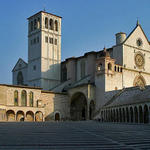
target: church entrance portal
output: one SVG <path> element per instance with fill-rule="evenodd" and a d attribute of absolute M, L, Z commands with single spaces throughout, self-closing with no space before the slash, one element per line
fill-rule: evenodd
<path fill-rule="evenodd" d="M 86 120 L 87 118 L 87 102 L 86 98 L 83 93 L 78 93 L 74 94 L 71 100 L 70 112 L 71 120 L 77 121 L 82 120 Z"/>

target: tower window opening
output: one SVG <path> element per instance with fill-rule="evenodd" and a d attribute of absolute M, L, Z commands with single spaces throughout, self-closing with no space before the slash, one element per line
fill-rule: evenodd
<path fill-rule="evenodd" d="M 52 19 L 51 18 L 49 22 L 50 28 L 50 30 L 53 30 L 54 28 L 54 24 Z"/>
<path fill-rule="evenodd" d="M 37 21 L 38 20 L 34 19 L 34 30 L 37 29 Z"/>
<path fill-rule="evenodd" d="M 31 21 L 31 31 L 33 31 L 33 21 Z"/>
<path fill-rule="evenodd" d="M 46 16 L 45 21 L 45 28 L 48 29 L 48 18 Z"/>
<path fill-rule="evenodd" d="M 37 27 L 39 30 L 40 26 L 40 18 L 38 18 Z"/>
<path fill-rule="evenodd" d="M 58 31 L 58 22 L 59 21 L 55 20 L 55 31 Z"/>

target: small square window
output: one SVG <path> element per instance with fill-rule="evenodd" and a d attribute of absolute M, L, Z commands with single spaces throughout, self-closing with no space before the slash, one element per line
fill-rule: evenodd
<path fill-rule="evenodd" d="M 45 36 L 45 42 L 48 43 L 48 38 L 49 37 Z"/>
<path fill-rule="evenodd" d="M 33 68 L 33 70 L 36 70 L 36 65 L 34 65 Z"/>

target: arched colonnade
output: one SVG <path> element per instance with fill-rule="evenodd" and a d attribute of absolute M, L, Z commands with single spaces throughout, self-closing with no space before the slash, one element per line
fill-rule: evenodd
<path fill-rule="evenodd" d="M 127 106 L 125 106 L 117 108 L 106 108 L 102 110 L 101 111 L 101 121 L 110 122 L 121 122 L 138 123 L 149 123 L 150 121 L 150 106 L 148 104 L 144 104 L 144 105 Z"/>

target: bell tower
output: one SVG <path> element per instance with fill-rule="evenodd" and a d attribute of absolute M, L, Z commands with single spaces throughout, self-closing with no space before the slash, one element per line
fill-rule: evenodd
<path fill-rule="evenodd" d="M 44 11 L 41 11 L 36 14 L 28 18 L 28 84 L 29 86 L 33 86 L 40 87 L 46 90 L 48 90 L 60 83 L 60 73 L 61 53 L 61 17 L 48 13 Z"/>

